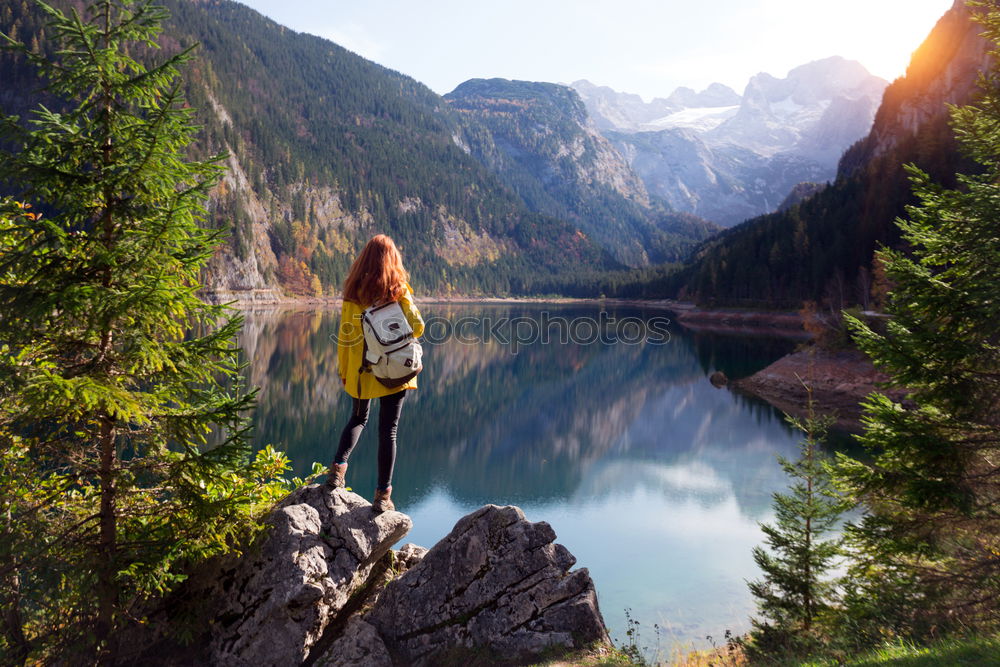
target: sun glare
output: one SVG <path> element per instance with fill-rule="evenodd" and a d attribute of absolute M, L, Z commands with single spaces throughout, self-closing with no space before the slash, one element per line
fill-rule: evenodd
<path fill-rule="evenodd" d="M 913 53 L 926 38 L 937 21 L 953 4 L 953 0 L 911 0 L 899 1 L 843 0 L 836 4 L 780 0 L 784 4 L 797 5 L 797 12 L 803 19 L 804 32 L 827 47 L 831 54 L 836 54 L 859 61 L 874 74 L 891 80 L 903 75 Z"/>

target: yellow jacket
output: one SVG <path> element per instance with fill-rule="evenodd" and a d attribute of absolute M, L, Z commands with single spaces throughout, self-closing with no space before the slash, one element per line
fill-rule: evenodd
<path fill-rule="evenodd" d="M 342 309 L 338 338 L 338 372 L 347 393 L 355 398 L 368 399 L 381 397 L 404 390 L 417 388 L 417 381 L 416 377 L 399 387 L 392 388 L 384 386 L 370 373 L 360 374 L 364 345 L 364 340 L 361 324 L 363 311 L 367 307 L 344 299 Z M 413 330 L 415 338 L 421 336 L 424 330 L 424 324 L 421 316 L 412 299 L 413 291 L 407 286 L 403 296 L 399 300 L 400 305 Z M 361 376 L 360 396 L 358 380 Z"/>

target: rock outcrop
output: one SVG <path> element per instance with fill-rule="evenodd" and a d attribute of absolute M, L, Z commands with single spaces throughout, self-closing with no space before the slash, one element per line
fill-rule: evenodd
<path fill-rule="evenodd" d="M 192 646 L 177 645 L 173 626 L 156 639 L 145 636 L 132 643 L 150 647 L 133 658 L 147 665 L 201 664 L 233 666 L 290 665 L 384 666 L 433 665 L 465 655 L 489 656 L 491 664 L 521 664 L 535 660 L 543 652 L 578 649 L 609 640 L 587 569 L 570 570 L 576 559 L 562 546 L 554 543 L 555 534 L 549 524 L 528 522 L 519 508 L 486 506 L 460 520 L 450 534 L 430 550 L 409 543 L 390 555 L 390 547 L 406 534 L 412 525 L 409 517 L 396 511 L 375 515 L 368 501 L 351 492 L 316 484 L 295 491 L 266 518 L 267 532 L 243 555 L 217 559 L 194 573 L 171 603 L 170 618 L 197 628 Z"/>
<path fill-rule="evenodd" d="M 216 665 L 289 665 L 303 662 L 330 622 L 366 584 L 374 566 L 413 526 L 408 516 L 394 511 L 375 516 L 369 503 L 356 494 L 314 484 L 294 492 L 267 518 L 267 536 L 241 557 L 218 562 L 193 576 L 184 593 L 189 600 L 216 601 L 208 616 L 211 630 L 204 661 Z"/>
<path fill-rule="evenodd" d="M 554 543 L 555 534 L 549 524 L 528 522 L 519 507 L 486 506 L 460 520 L 449 535 L 428 552 L 419 563 L 386 587 L 364 620 L 374 628 L 397 665 L 435 665 L 443 655 L 458 655 L 463 651 L 490 656 L 495 664 L 520 664 L 552 647 L 577 648 L 608 640 L 592 582 L 586 569 L 570 571 L 576 559 L 561 545 Z M 335 653 L 327 654 L 337 665 Z"/>
<path fill-rule="evenodd" d="M 394 664 L 386 646 L 375 627 L 360 617 L 355 617 L 350 620 L 341 636 L 335 640 L 331 647 L 314 664 L 341 667 L 390 667 Z"/>

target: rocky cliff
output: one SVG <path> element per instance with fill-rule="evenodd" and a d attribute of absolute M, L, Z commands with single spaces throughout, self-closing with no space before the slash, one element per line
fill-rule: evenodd
<path fill-rule="evenodd" d="M 846 176 L 912 141 L 947 122 L 948 106 L 968 103 L 975 95 L 979 73 L 989 68 L 991 60 L 988 43 L 981 35 L 984 28 L 971 19 L 972 13 L 964 0 L 955 0 L 953 6 L 937 23 L 929 36 L 913 55 L 905 76 L 892 83 L 885 91 L 882 105 L 878 109 L 871 132 L 860 143 L 844 154 L 840 167 L 841 175 Z"/>
<path fill-rule="evenodd" d="M 530 523 L 518 507 L 486 506 L 460 520 L 449 534 L 430 550 L 409 544 L 394 552 L 391 547 L 411 529 L 410 518 L 396 511 L 375 515 L 369 503 L 350 491 L 312 484 L 293 493 L 265 519 L 266 531 L 245 553 L 214 560 L 194 571 L 179 592 L 169 600 L 169 621 L 156 629 L 142 629 L 125 661 L 154 665 L 323 665 L 381 667 L 454 664 L 471 657 L 497 665 L 519 665 L 537 661 L 540 655 L 611 645 L 587 569 L 571 570 L 576 559 L 555 541 L 555 532 L 545 523 Z"/>

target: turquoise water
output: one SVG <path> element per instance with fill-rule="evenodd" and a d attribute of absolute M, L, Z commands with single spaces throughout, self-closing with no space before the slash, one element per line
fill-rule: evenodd
<path fill-rule="evenodd" d="M 449 532 L 458 518 L 486 503 L 519 505 L 531 521 L 547 521 L 594 579 L 602 611 L 614 638 L 624 639 L 627 609 L 638 624 L 642 644 L 665 655 L 679 646 L 705 646 L 707 634 L 720 639 L 725 630 L 745 631 L 753 606 L 744 582 L 757 576 L 750 549 L 761 540 L 758 522 L 771 520 L 771 494 L 786 484 L 774 455 L 795 456 L 798 439 L 773 408 L 711 384 L 707 378 L 716 369 L 738 378 L 755 372 L 791 349 L 792 343 L 770 339 L 693 333 L 666 321 L 666 311 L 572 306 L 422 306 L 429 328 L 419 389 L 408 397 L 401 420 L 393 496 L 398 509 L 412 516 L 414 528 L 405 540 L 429 547 Z M 242 343 L 247 355 L 249 381 L 261 388 L 254 435 L 259 445 L 273 443 L 287 450 L 299 475 L 307 473 L 313 461 L 329 462 L 351 406 L 336 374 L 337 311 L 248 313 Z M 348 484 L 368 498 L 375 484 L 376 405 L 371 423 L 351 459 Z"/>

